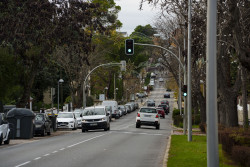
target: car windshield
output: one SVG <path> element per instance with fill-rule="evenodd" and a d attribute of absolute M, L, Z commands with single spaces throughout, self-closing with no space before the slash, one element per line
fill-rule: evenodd
<path fill-rule="evenodd" d="M 84 111 L 81 109 L 75 109 L 74 112 L 82 113 Z"/>
<path fill-rule="evenodd" d="M 146 108 L 141 108 L 140 112 L 143 113 L 157 113 L 156 109 Z"/>
<path fill-rule="evenodd" d="M 75 113 L 75 117 L 78 118 L 79 118 L 81 113 Z"/>
<path fill-rule="evenodd" d="M 71 113 L 59 113 L 57 118 L 73 118 L 73 114 Z"/>
<path fill-rule="evenodd" d="M 43 121 L 43 115 L 39 115 L 41 114 L 37 115 L 36 114 L 35 119 L 37 121 Z"/>
<path fill-rule="evenodd" d="M 92 115 L 105 115 L 105 112 L 103 108 L 92 108 L 88 109 L 84 109 L 83 115 L 85 116 Z"/>

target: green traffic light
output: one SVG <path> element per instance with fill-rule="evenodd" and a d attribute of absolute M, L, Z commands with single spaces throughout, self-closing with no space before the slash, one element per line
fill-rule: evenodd
<path fill-rule="evenodd" d="M 187 93 L 183 93 L 183 96 L 187 96 Z"/>

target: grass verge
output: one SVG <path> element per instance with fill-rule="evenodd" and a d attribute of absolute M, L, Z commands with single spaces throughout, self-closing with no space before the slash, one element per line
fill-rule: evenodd
<path fill-rule="evenodd" d="M 206 150 L 207 150 L 206 140 L 206 136 L 192 136 L 192 142 L 188 142 L 187 140 L 187 136 L 181 135 L 172 135 L 171 138 L 171 144 L 169 152 L 169 156 L 167 164 L 168 167 L 206 167 L 207 165 L 207 154 Z M 228 165 L 231 161 L 226 158 L 222 153 L 221 148 L 221 144 L 219 147 L 219 155 L 220 167 L 234 167 L 236 166 Z"/>

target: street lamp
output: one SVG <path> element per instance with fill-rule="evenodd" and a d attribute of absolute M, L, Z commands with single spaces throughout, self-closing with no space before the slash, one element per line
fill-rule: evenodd
<path fill-rule="evenodd" d="M 109 87 L 105 87 L 104 91 L 105 97 L 105 101 L 107 98 L 107 94 L 106 96 L 108 88 Z"/>
<path fill-rule="evenodd" d="M 64 82 L 64 80 L 63 79 L 59 79 L 58 84 L 58 106 L 57 115 L 59 111 L 59 84 Z"/>
<path fill-rule="evenodd" d="M 116 91 L 118 91 L 118 88 L 115 88 L 115 98 L 114 98 L 116 101 L 116 93 L 117 95 Z"/>

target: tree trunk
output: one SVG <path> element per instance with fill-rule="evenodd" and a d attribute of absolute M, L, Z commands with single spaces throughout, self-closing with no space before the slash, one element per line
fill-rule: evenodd
<path fill-rule="evenodd" d="M 206 122 L 206 100 L 202 94 L 203 93 L 199 92 L 198 97 L 198 101 L 200 110 L 200 114 L 201 124 L 205 124 Z"/>
<path fill-rule="evenodd" d="M 34 79 L 37 73 L 37 71 L 38 70 L 34 69 L 29 72 L 29 75 L 25 74 L 23 74 L 23 79 L 24 77 L 23 81 L 24 91 L 20 100 L 17 104 L 17 107 L 21 108 L 25 108 L 27 105 L 28 103 L 29 105 L 29 101 L 31 94 L 31 90 L 33 85 Z"/>
<path fill-rule="evenodd" d="M 247 102 L 247 87 L 246 89 L 247 81 L 247 72 L 245 68 L 243 66 L 242 69 L 242 95 L 243 111 L 243 126 L 244 128 L 248 128 L 249 127 L 248 118 Z"/>

